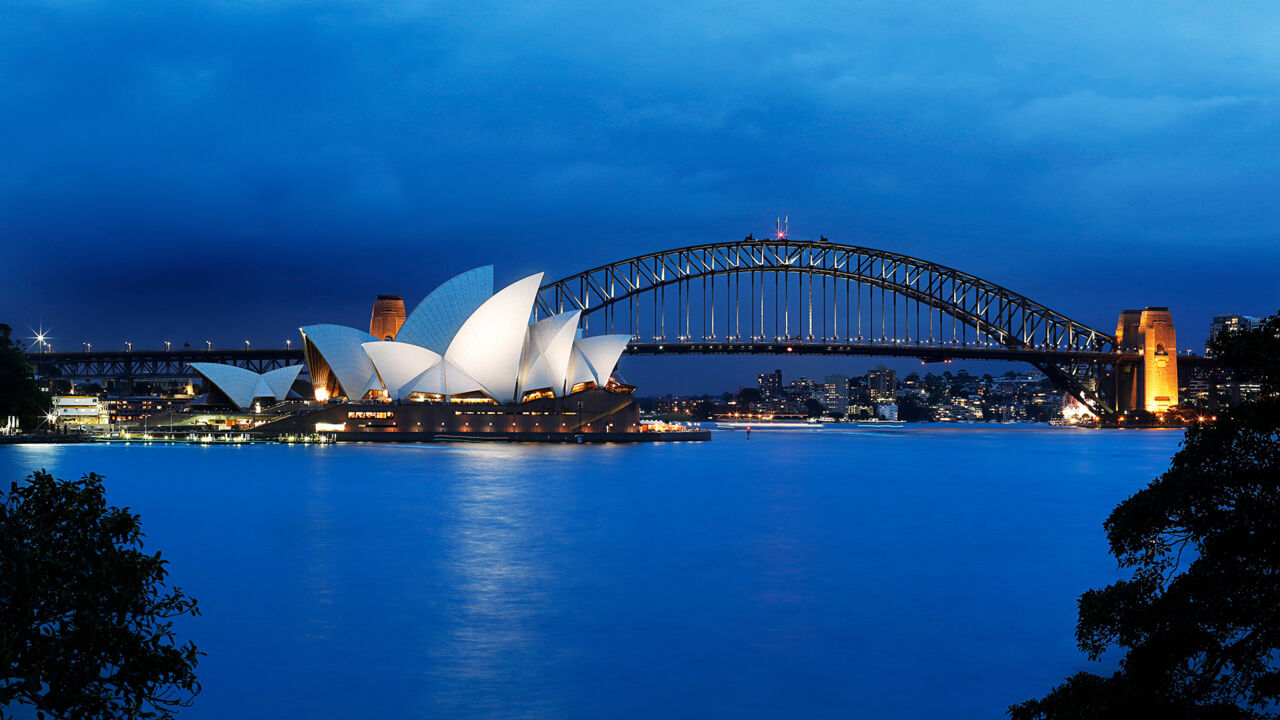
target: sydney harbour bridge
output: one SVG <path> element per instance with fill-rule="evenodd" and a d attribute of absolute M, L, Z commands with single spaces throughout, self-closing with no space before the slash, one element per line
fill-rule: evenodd
<path fill-rule="evenodd" d="M 827 241 L 747 237 L 740 241 L 697 245 L 643 255 L 604 265 L 541 286 L 534 310 L 539 317 L 581 308 L 584 334 L 630 334 L 629 354 L 752 354 L 911 357 L 931 363 L 956 359 L 1026 362 L 1044 372 L 1057 386 L 1103 418 L 1116 415 L 1115 378 L 1126 367 L 1131 371 L 1141 366 L 1141 355 L 1119 350 L 1115 336 L 1086 325 L 1014 291 L 960 270 L 893 252 Z M 188 362 L 224 362 L 262 372 L 302 361 L 301 349 L 183 349 L 168 350 L 56 352 L 30 354 L 29 359 L 39 375 L 76 380 L 146 381 L 195 377 Z"/>

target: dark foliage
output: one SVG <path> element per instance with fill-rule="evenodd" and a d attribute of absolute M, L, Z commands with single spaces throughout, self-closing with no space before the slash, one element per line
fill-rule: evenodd
<path fill-rule="evenodd" d="M 168 571 L 160 553 L 144 554 L 139 517 L 123 509 L 107 506 L 101 477 L 90 473 L 77 481 L 63 481 L 39 470 L 22 483 L 12 483 L 0 506 L 0 718 L 16 705 L 33 706 L 41 717 L 99 720 L 119 718 L 169 718 L 174 709 L 188 705 L 199 689 L 194 672 L 200 652 L 190 643 L 180 646 L 173 630 L 173 618 L 199 614 L 195 600 L 164 584 Z"/>
<path fill-rule="evenodd" d="M 1261 383 L 1263 396 L 1280 394 L 1280 312 L 1264 320 L 1262 327 L 1250 332 L 1224 334 L 1210 340 L 1209 348 L 1218 359 L 1238 377 Z"/>
<path fill-rule="evenodd" d="M 1014 720 L 1073 718 L 1276 718 L 1280 707 L 1280 408 L 1275 371 L 1280 352 L 1280 323 L 1273 317 L 1263 329 L 1222 339 L 1215 350 L 1236 371 L 1261 380 L 1268 389 L 1261 399 L 1220 413 L 1216 422 L 1192 425 L 1166 473 L 1115 508 L 1104 525 L 1112 553 L 1133 576 L 1080 597 L 1077 642 L 1094 661 L 1112 647 L 1126 651 L 1117 671 L 1108 678 L 1080 672 L 1042 698 L 1009 708 Z"/>
<path fill-rule="evenodd" d="M 38 388 L 33 377 L 32 369 L 27 363 L 24 353 L 18 345 L 0 332 L 0 425 L 8 416 L 18 416 L 24 428 L 34 428 L 48 410 L 50 400 Z"/>

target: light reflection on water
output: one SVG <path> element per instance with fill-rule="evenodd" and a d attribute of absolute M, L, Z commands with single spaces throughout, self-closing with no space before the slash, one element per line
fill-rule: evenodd
<path fill-rule="evenodd" d="M 0 448 L 4 482 L 43 466 L 66 478 L 93 470 L 106 476 L 110 501 L 141 513 L 150 544 L 171 560 L 172 579 L 200 599 L 205 616 L 182 627 L 208 654 L 199 668 L 206 692 L 184 718 L 259 717 L 811 717 L 988 718 L 1088 665 L 1072 645 L 1075 597 L 1116 576 L 1099 527 L 1110 508 L 1162 471 L 1181 437 L 1177 433 L 911 427 L 846 431 L 717 433 L 712 443 L 623 446 L 474 445 L 293 447 L 33 446 Z"/>

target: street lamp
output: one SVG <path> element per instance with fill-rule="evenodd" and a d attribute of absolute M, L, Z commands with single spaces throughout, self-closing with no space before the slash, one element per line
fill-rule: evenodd
<path fill-rule="evenodd" d="M 166 352 L 171 351 L 171 342 L 169 341 L 164 341 L 164 343 L 166 347 Z"/>
<path fill-rule="evenodd" d="M 211 351 L 212 349 L 212 345 L 211 341 L 207 340 L 206 341 L 206 351 Z"/>
<path fill-rule="evenodd" d="M 249 350 L 250 348 L 250 341 L 248 340 L 243 341 L 245 342 L 246 350 Z"/>
<path fill-rule="evenodd" d="M 287 349 L 291 349 L 291 339 L 286 339 L 286 347 Z"/>
<path fill-rule="evenodd" d="M 92 352 L 92 343 L 87 341 L 82 343 L 86 348 L 86 352 Z"/>
<path fill-rule="evenodd" d="M 129 341 L 125 341 L 126 349 L 127 353 L 132 351 L 132 343 Z"/>

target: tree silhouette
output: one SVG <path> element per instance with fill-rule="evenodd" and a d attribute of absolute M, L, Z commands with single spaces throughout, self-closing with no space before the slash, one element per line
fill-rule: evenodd
<path fill-rule="evenodd" d="M 1280 354 L 1280 315 L 1257 330 L 1216 339 L 1213 347 L 1226 366 L 1263 384 L 1262 398 L 1219 413 L 1217 421 L 1190 426 L 1182 447 L 1162 476 L 1118 506 L 1104 524 L 1111 552 L 1132 576 L 1100 590 L 1087 591 L 1080 599 L 1076 641 L 1093 661 L 1112 647 L 1126 651 L 1115 673 L 1105 677 L 1081 671 L 1043 697 L 1009 708 L 1013 720 L 1044 720 L 1064 718 L 1275 718 L 1280 707 L 1280 386 L 1276 369 Z"/>
<path fill-rule="evenodd" d="M 31 367 L 27 364 L 25 355 L 20 347 L 9 338 L 11 327 L 0 322 L 0 426 L 8 416 L 18 416 L 24 428 L 34 428 L 49 408 L 49 400 L 38 388 L 34 379 Z"/>
<path fill-rule="evenodd" d="M 195 600 L 165 585 L 167 570 L 160 553 L 144 554 L 139 517 L 125 509 L 107 506 L 101 477 L 91 473 L 76 481 L 61 481 L 43 470 L 31 474 L 24 483 L 12 482 L 8 493 L 0 495 L 0 718 L 16 705 L 33 706 L 39 717 L 97 720 L 121 718 L 170 718 L 174 709 L 187 706 L 199 690 L 194 671 L 200 654 L 192 643 L 179 644 L 172 625 L 176 617 L 199 614 Z"/>

